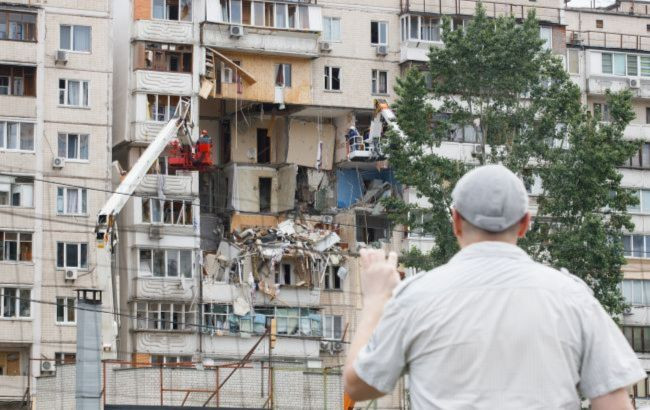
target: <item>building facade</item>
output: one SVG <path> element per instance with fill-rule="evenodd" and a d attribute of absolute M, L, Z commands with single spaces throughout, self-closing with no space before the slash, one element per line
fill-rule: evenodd
<path fill-rule="evenodd" d="M 0 182 L 0 307 L 0 404 L 30 399 L 35 376 L 51 374 L 57 364 L 73 360 L 76 352 L 75 305 L 75 288 L 97 286 L 96 257 L 92 227 L 97 213 L 111 188 L 110 171 L 112 128 L 112 14 L 110 1 L 96 0 L 83 2 L 57 1 L 18 1 L 0 1 Z"/>

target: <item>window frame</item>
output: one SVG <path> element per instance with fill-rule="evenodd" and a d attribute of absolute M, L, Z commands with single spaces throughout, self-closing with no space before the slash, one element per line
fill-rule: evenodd
<path fill-rule="evenodd" d="M 20 121 L 0 120 L 0 151 L 13 152 L 35 153 L 36 122 Z M 23 143 L 23 124 L 27 124 L 31 125 L 32 131 L 31 140 L 25 140 L 31 142 L 31 149 L 22 149 Z M 8 148 L 9 135 L 10 129 L 10 124 L 14 124 L 17 126 L 16 135 L 16 144 L 17 148 Z"/>
<path fill-rule="evenodd" d="M 56 316 L 55 323 L 58 325 L 72 325 L 76 324 L 76 320 L 77 316 L 76 312 L 77 306 L 75 297 L 56 297 Z M 59 309 L 61 309 L 62 316 L 63 320 L 59 320 Z M 72 320 L 70 319 L 72 316 Z"/>
<path fill-rule="evenodd" d="M 7 193 L 7 204 L 0 204 L 0 208 L 3 207 L 28 208 L 34 208 L 34 204 L 33 200 L 34 194 L 34 180 L 26 177 L 17 176 L 13 177 L 7 177 L 8 180 L 14 179 L 11 183 L 9 181 L 0 184 L 1 185 L 9 185 L 9 191 L 0 191 L 0 193 Z M 31 202 L 29 206 L 18 205 L 14 205 L 15 195 L 18 195 L 19 200 L 22 204 L 23 197 L 22 186 L 31 186 L 31 194 L 30 196 Z M 29 179 L 31 183 L 25 182 Z M 24 179 L 25 181 L 19 181 Z"/>
<path fill-rule="evenodd" d="M 92 26 L 83 25 L 65 24 L 60 24 L 59 37 L 59 50 L 62 50 L 71 53 L 88 54 L 92 54 Z M 76 35 L 77 30 L 82 28 L 88 28 L 88 40 L 89 50 L 79 50 L 75 49 L 75 43 L 74 39 Z M 70 31 L 69 39 L 69 43 L 66 48 L 62 47 L 62 43 L 63 39 L 62 31 L 64 27 L 68 27 Z"/>
<path fill-rule="evenodd" d="M 371 29 L 370 42 L 371 46 L 388 46 L 389 40 L 389 22 L 384 20 L 371 20 Z M 377 24 L 377 42 L 373 42 L 372 35 L 373 30 L 372 28 L 373 24 Z M 385 36 L 385 40 L 386 41 L 382 42 L 382 32 L 381 27 L 384 26 L 384 30 L 383 32 Z"/>
<path fill-rule="evenodd" d="M 343 332 L 343 315 L 322 315 L 322 330 L 321 332 L 323 340 L 334 341 L 341 341 L 342 336 Z M 338 331 L 337 328 L 337 320 L 338 322 Z M 339 337 L 336 336 L 338 332 Z"/>
<path fill-rule="evenodd" d="M 91 109 L 90 98 L 90 80 L 83 80 L 60 78 L 59 80 L 58 107 L 64 108 Z M 74 105 L 69 103 L 70 92 L 69 91 L 69 84 L 73 82 L 79 83 L 78 93 L 79 105 Z M 65 86 L 61 89 L 61 82 L 64 82 Z M 86 104 L 84 106 L 84 99 Z M 63 97 L 63 103 L 61 102 Z"/>
<path fill-rule="evenodd" d="M 338 270 L 342 268 L 340 265 L 335 266 L 330 264 L 326 268 L 324 275 L 323 284 L 323 290 L 332 291 L 343 291 L 343 281 L 338 275 Z M 338 288 L 336 285 L 338 281 Z"/>
<path fill-rule="evenodd" d="M 33 256 L 34 234 L 33 232 L 22 231 L 0 230 L 0 263 L 9 263 L 14 264 L 18 263 L 29 264 L 33 264 Z M 8 243 L 14 244 L 15 248 L 15 259 L 10 259 L 7 255 L 11 256 L 11 247 L 8 248 Z M 15 239 L 6 239 L 7 234 L 15 235 Z M 29 249 L 23 249 L 23 244 L 29 244 Z"/>
<path fill-rule="evenodd" d="M 55 260 L 56 270 L 65 270 L 69 269 L 80 270 L 88 270 L 90 265 L 89 260 L 89 250 L 88 243 L 84 242 L 78 242 L 56 241 L 56 256 Z M 72 247 L 76 246 L 77 250 L 76 258 L 79 266 L 68 266 L 68 254 L 67 256 L 68 246 Z M 63 246 L 63 252 L 62 254 L 63 260 L 60 261 L 59 246 Z M 83 258 L 83 250 L 85 247 L 85 258 Z M 85 259 L 85 264 L 83 263 Z"/>
<path fill-rule="evenodd" d="M 68 162 L 89 163 L 89 159 L 90 155 L 89 153 L 90 147 L 90 135 L 88 134 L 79 133 L 59 132 L 57 136 L 57 156 L 64 158 Z M 72 136 L 77 136 L 78 139 L 76 151 L 76 157 L 72 157 L 72 158 L 67 155 L 69 154 L 70 138 Z M 82 150 L 81 148 L 83 144 L 82 142 L 85 138 L 86 152 L 86 158 L 81 158 Z M 65 140 L 65 155 L 61 157 L 61 146 L 62 136 Z"/>
<path fill-rule="evenodd" d="M 342 92 L 342 84 L 341 71 L 342 71 L 341 67 L 325 65 L 324 68 L 324 91 L 333 92 Z M 334 70 L 338 70 L 337 81 L 338 79 L 338 88 L 333 88 L 334 82 Z"/>
<path fill-rule="evenodd" d="M 326 42 L 337 43 L 342 43 L 341 17 L 323 16 L 323 23 L 322 40 Z M 338 29 L 336 38 L 334 38 L 332 29 L 333 25 L 331 24 L 335 21 L 338 21 Z M 327 35 L 327 34 L 329 34 L 329 39 Z"/>
<path fill-rule="evenodd" d="M 385 96 L 389 95 L 388 90 L 389 90 L 388 79 L 388 70 L 372 69 L 371 80 L 371 95 L 380 95 Z M 383 73 L 385 76 L 385 90 L 383 93 L 380 86 L 381 84 L 381 76 Z"/>
<path fill-rule="evenodd" d="M 0 67 L 9 72 L 0 74 L 1 79 L 5 77 L 7 84 L 2 87 L 6 89 L 6 93 L 0 94 L 0 96 L 29 97 L 36 97 L 36 66 L 19 66 L 7 64 L 0 64 Z M 16 92 L 16 86 L 18 79 L 20 82 L 20 93 Z"/>
<path fill-rule="evenodd" d="M 12 285 L 8 286 L 0 286 L 0 320 L 28 320 L 32 319 L 32 307 L 31 294 L 32 288 L 21 286 L 15 286 Z M 6 304 L 5 297 L 13 298 L 15 303 L 13 307 L 13 312 L 16 314 L 12 316 L 6 316 L 5 306 Z M 5 293 L 8 288 L 16 291 L 15 296 L 7 296 Z M 28 315 L 23 315 L 23 303 L 27 303 Z M 29 292 L 26 298 L 22 292 Z M 29 299 L 26 302 L 25 299 Z"/>
<path fill-rule="evenodd" d="M 194 331 L 196 327 L 201 325 L 197 321 L 197 310 L 192 308 L 192 304 L 175 301 L 137 301 L 133 303 L 134 314 L 132 318 L 133 322 L 133 329 L 137 331 L 172 332 L 183 332 Z M 169 305 L 169 310 L 164 310 L 163 305 Z M 163 318 L 164 312 L 167 317 Z M 180 305 L 181 309 L 177 310 Z"/>
<path fill-rule="evenodd" d="M 57 215 L 62 216 L 88 216 L 88 190 L 84 188 L 60 186 L 57 189 L 57 197 L 56 201 Z M 68 212 L 68 201 L 69 197 L 68 192 L 77 190 L 77 208 L 79 212 Z"/>
<path fill-rule="evenodd" d="M 195 261 L 194 249 L 182 249 L 178 248 L 172 249 L 162 248 L 137 248 L 138 266 L 137 275 L 142 278 L 153 278 L 165 280 L 174 279 L 174 280 L 191 279 L 195 276 L 195 269 L 194 265 Z M 156 263 L 156 253 L 163 252 L 163 265 L 164 271 L 161 275 L 157 274 Z M 176 275 L 170 275 L 169 272 L 170 261 L 174 259 L 167 256 L 171 251 L 176 253 L 175 259 L 177 262 Z M 149 273 L 143 269 L 143 262 L 147 262 L 145 258 L 143 261 L 143 252 L 150 252 L 149 267 Z M 187 271 L 186 266 L 182 264 L 184 257 L 184 254 L 186 259 L 188 252 L 190 256 L 189 271 L 190 276 L 186 275 Z"/>
<path fill-rule="evenodd" d="M 37 37 L 37 22 L 38 16 L 36 13 L 32 13 L 9 10 L 0 10 L 0 18 L 1 20 L 4 13 L 5 37 L 0 36 L 0 41 L 11 41 L 32 42 L 34 43 L 38 41 Z M 35 22 L 21 22 L 21 28 L 22 38 L 10 38 L 11 30 L 11 22 L 10 15 L 14 14 L 32 16 Z M 31 33 L 31 36 L 28 36 L 24 33 Z M 24 38 L 26 37 L 32 37 L 30 38 Z"/>
<path fill-rule="evenodd" d="M 292 64 L 288 63 L 275 63 L 274 66 L 274 82 L 276 87 L 288 88 L 292 88 L 293 77 L 292 68 Z M 282 69 L 282 85 L 278 82 L 280 66 Z M 287 85 L 287 76 L 289 80 Z"/>
<path fill-rule="evenodd" d="M 163 2 L 163 11 L 164 17 L 162 18 L 154 16 L 155 6 L 156 0 L 151 0 L 151 20 L 166 21 L 191 22 L 193 21 L 193 0 L 178 0 L 177 10 L 178 18 L 174 19 L 169 18 L 168 13 L 168 7 L 167 0 L 159 0 Z M 181 16 L 181 8 L 184 2 L 189 2 L 189 9 L 188 18 L 184 19 Z"/>
<path fill-rule="evenodd" d="M 134 43 L 134 48 L 136 65 L 134 70 L 141 70 L 187 74 L 192 74 L 193 66 L 193 58 L 194 52 L 191 45 L 165 42 L 149 41 L 138 41 Z M 171 70 L 171 59 L 173 56 L 177 59 L 178 70 Z M 142 51 L 142 59 L 137 55 Z M 186 66 L 186 58 L 190 66 Z"/>
<path fill-rule="evenodd" d="M 141 216 L 140 221 L 144 224 L 174 226 L 194 226 L 194 205 L 192 200 L 186 199 L 161 199 L 154 197 L 141 197 Z M 158 201 L 160 220 L 154 222 L 153 213 L 154 205 L 155 201 Z M 166 217 L 165 210 L 168 209 L 167 203 L 171 203 L 170 208 L 172 212 L 171 223 L 166 222 Z M 175 212 L 177 203 L 181 203 L 180 213 Z M 178 223 L 173 222 L 180 219 L 177 217 L 182 217 L 182 222 Z M 144 217 L 148 213 L 148 218 Z"/>
<path fill-rule="evenodd" d="M 635 353 L 650 353 L 650 326 L 638 326 L 622 325 L 621 328 L 625 338 L 628 342 Z M 636 346 L 635 340 L 636 342 L 635 334 L 639 334 L 641 346 Z"/>

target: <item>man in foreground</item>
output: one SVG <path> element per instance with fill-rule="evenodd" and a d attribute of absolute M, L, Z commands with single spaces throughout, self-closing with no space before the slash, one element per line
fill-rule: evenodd
<path fill-rule="evenodd" d="M 344 374 L 346 392 L 357 401 L 372 399 L 390 393 L 401 375 L 407 371 L 413 409 L 580 409 L 581 396 L 591 399 L 592 409 L 633 409 L 625 388 L 646 376 L 637 358 L 617 326 L 594 297 L 585 283 L 571 275 L 534 262 L 515 242 L 527 232 L 530 222 L 527 194 L 522 182 L 504 166 L 490 165 L 474 169 L 460 179 L 452 194 L 454 233 L 462 249 L 448 263 L 429 272 L 419 274 L 400 284 L 396 269 L 397 255 L 375 250 L 363 250 L 361 254 L 362 272 L 363 309 L 356 333 L 349 350 Z"/>

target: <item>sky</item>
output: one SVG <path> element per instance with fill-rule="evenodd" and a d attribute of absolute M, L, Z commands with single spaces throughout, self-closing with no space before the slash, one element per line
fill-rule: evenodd
<path fill-rule="evenodd" d="M 591 0 L 573 0 L 568 3 L 568 6 L 575 7 L 589 7 L 591 3 Z M 611 0 L 596 0 L 596 6 L 603 6 L 607 5 L 612 4 L 615 2 Z"/>

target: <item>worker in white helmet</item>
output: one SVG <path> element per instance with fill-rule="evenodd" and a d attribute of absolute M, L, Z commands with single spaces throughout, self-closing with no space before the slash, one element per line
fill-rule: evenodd
<path fill-rule="evenodd" d="M 397 255 L 377 250 L 361 250 L 363 311 L 349 350 L 344 374 L 346 390 L 351 398 L 359 401 L 377 398 L 391 392 L 400 376 L 408 372 L 411 403 L 414 409 L 581 409 L 581 398 L 590 399 L 592 410 L 632 409 L 626 388 L 647 376 L 622 333 L 582 280 L 568 273 L 535 262 L 515 243 L 527 232 L 530 222 L 527 193 L 521 180 L 502 165 L 490 165 L 474 169 L 459 180 L 453 192 L 453 228 L 461 249 L 447 264 L 400 283 L 396 269 Z"/>

